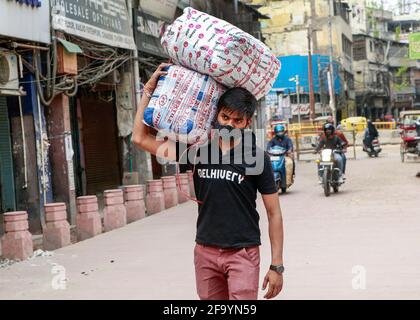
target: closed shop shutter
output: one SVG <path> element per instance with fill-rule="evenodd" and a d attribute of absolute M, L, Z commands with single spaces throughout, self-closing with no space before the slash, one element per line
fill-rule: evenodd
<path fill-rule="evenodd" d="M 120 162 L 116 121 L 116 113 L 112 102 L 109 103 L 104 101 L 89 97 L 82 97 L 81 102 L 83 130 L 82 134 L 83 138 L 83 146 L 85 158 L 86 190 L 88 194 L 94 194 L 109 189 L 118 187 L 121 183 Z"/>
<path fill-rule="evenodd" d="M 8 114 L 6 97 L 0 97 L 0 207 L 0 212 L 11 211 L 16 210 L 15 199 L 15 192 L 13 168 L 12 152 L 11 148 L 10 129 Z"/>

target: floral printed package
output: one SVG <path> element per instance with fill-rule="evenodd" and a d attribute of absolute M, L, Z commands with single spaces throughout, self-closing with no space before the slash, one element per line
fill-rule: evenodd
<path fill-rule="evenodd" d="M 227 22 L 189 7 L 184 9 L 184 13 L 168 27 L 162 37 L 161 42 L 164 49 L 174 62 L 201 73 L 209 75 L 215 80 L 228 87 L 244 87 L 258 99 L 266 95 L 271 88 L 280 70 L 280 61 L 272 54 L 267 46 L 247 33 Z"/>

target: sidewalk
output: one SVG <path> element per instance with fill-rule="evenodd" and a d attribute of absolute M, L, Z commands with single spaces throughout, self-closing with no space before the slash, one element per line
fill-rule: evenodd
<path fill-rule="evenodd" d="M 37 257 L 0 270 L 0 299 L 196 299 L 193 259 L 193 252 L 195 232 L 196 204 L 190 201 L 133 223 L 121 228 L 55 251 L 52 257 Z M 54 263 L 65 268 L 66 290 L 53 290 L 52 281 L 58 274 L 52 274 Z"/>

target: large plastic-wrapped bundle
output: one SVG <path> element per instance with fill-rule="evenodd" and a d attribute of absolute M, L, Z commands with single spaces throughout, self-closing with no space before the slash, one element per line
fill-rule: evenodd
<path fill-rule="evenodd" d="M 203 142 L 207 139 L 211 125 L 216 113 L 218 99 L 226 89 L 207 75 L 200 74 L 196 72 L 177 65 L 172 65 L 166 70 L 168 74 L 159 78 L 156 88 L 149 103 L 144 112 L 144 122 L 148 125 L 160 131 L 173 134 L 177 140 L 189 143 Z"/>
<path fill-rule="evenodd" d="M 247 33 L 229 23 L 189 7 L 184 9 L 184 13 L 167 28 L 161 40 L 163 47 L 170 57 L 177 63 L 201 73 L 209 75 L 219 82 L 228 87 L 244 87 L 258 99 L 266 95 L 271 88 L 280 70 L 280 61 L 272 54 L 267 46 Z"/>

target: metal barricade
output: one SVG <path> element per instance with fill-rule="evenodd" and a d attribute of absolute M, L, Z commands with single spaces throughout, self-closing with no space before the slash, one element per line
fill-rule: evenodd
<path fill-rule="evenodd" d="M 395 130 L 396 128 L 396 122 L 372 122 L 376 128 L 376 129 L 381 130 Z"/>
<path fill-rule="evenodd" d="M 314 153 L 315 149 L 312 144 L 318 145 L 321 134 L 319 131 L 314 131 L 310 132 L 296 132 L 293 136 L 289 134 L 289 137 L 292 138 L 295 147 L 296 157 L 297 161 L 302 161 L 315 160 L 316 156 Z M 346 137 L 349 143 L 346 155 L 348 159 L 356 159 L 356 130 L 343 130 L 342 132 Z M 349 151 L 352 150 L 352 152 Z"/>
<path fill-rule="evenodd" d="M 292 124 L 289 124 L 288 128 L 288 132 L 290 136 L 294 136 L 297 133 L 306 133 L 317 132 L 322 131 L 322 125 L 318 124 L 305 123 L 301 124 L 296 123 Z"/>

